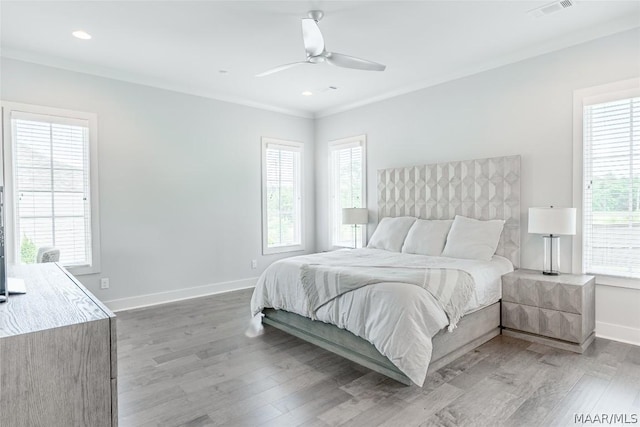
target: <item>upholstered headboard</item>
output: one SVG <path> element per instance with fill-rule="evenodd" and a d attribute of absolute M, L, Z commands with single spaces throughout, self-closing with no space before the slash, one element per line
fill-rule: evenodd
<path fill-rule="evenodd" d="M 505 226 L 496 253 L 509 259 L 517 269 L 520 264 L 520 155 L 474 160 L 450 162 L 401 168 L 382 169 L 378 171 L 378 199 L 379 219 L 386 217 L 413 216 L 424 219 L 453 219 L 456 214 L 483 220 L 494 219 L 505 219 Z"/>

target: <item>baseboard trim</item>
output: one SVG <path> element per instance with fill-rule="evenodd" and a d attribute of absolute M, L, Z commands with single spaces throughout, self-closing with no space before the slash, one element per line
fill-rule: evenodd
<path fill-rule="evenodd" d="M 596 336 L 598 337 L 640 346 L 640 329 L 630 327 L 621 325 L 597 321 L 596 324 Z"/>
<path fill-rule="evenodd" d="M 255 277 L 233 281 L 223 282 L 201 286 L 174 290 L 119 299 L 112 300 L 103 302 L 109 309 L 115 312 L 140 308 L 184 300 L 194 298 L 255 287 L 258 277 Z"/>

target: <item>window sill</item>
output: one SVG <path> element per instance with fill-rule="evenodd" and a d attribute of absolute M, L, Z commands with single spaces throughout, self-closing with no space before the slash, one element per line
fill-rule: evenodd
<path fill-rule="evenodd" d="M 96 274 L 100 273 L 100 267 L 92 265 L 84 266 L 65 266 L 61 264 L 68 272 L 74 276 L 80 276 L 87 275 Z"/>
<path fill-rule="evenodd" d="M 640 290 L 640 279 L 620 277 L 601 275 L 595 275 L 597 285 L 615 287 L 626 288 L 631 289 Z"/>
<path fill-rule="evenodd" d="M 305 250 L 305 248 L 301 245 L 296 245 L 294 246 L 287 246 L 268 248 L 264 248 L 263 251 L 263 255 L 268 255 L 285 253 L 292 252 L 300 252 Z"/>

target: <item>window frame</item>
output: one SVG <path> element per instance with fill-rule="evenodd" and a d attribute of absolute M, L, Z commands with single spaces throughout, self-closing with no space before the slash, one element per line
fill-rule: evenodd
<path fill-rule="evenodd" d="M 5 253 L 7 264 L 16 264 L 18 247 L 16 243 L 17 227 L 16 219 L 17 213 L 17 207 L 14 201 L 14 166 L 13 133 L 11 117 L 12 112 L 52 116 L 64 119 L 79 119 L 88 121 L 89 137 L 89 187 L 90 209 L 91 255 L 90 265 L 70 265 L 65 267 L 72 275 L 83 275 L 99 273 L 101 269 L 101 250 L 99 204 L 99 174 L 98 151 L 98 127 L 97 114 L 45 106 L 36 105 L 6 101 L 1 101 L 2 117 L 3 152 L 0 164 L 0 175 L 3 179 L 4 184 L 5 218 Z"/>
<path fill-rule="evenodd" d="M 304 144 L 301 142 L 285 140 L 267 137 L 262 137 L 261 142 L 262 146 L 261 155 L 261 181 L 262 234 L 262 254 L 267 255 L 291 252 L 305 251 L 305 220 L 304 197 Z M 298 197 L 300 243 L 293 245 L 269 247 L 268 242 L 267 189 L 267 161 L 266 157 L 267 147 L 271 144 L 283 147 L 291 147 L 293 151 L 298 151 L 300 155 L 298 174 L 299 197 Z"/>
<path fill-rule="evenodd" d="M 328 159 L 329 171 L 328 175 L 329 201 L 328 226 L 329 232 L 329 246 L 333 249 L 337 249 L 350 246 L 342 246 L 336 245 L 334 241 L 336 226 L 341 225 L 341 218 L 335 218 L 335 212 L 334 205 L 336 198 L 334 178 L 336 178 L 334 174 L 333 152 L 340 149 L 340 147 L 347 148 L 351 145 L 359 144 L 362 149 L 362 181 L 361 208 L 367 208 L 367 169 L 366 152 L 367 138 L 365 133 L 361 135 L 353 136 L 331 141 L 328 144 Z M 365 247 L 367 240 L 367 224 L 361 226 L 362 231 L 360 238 L 361 247 Z"/>
<path fill-rule="evenodd" d="M 603 103 L 620 99 L 640 96 L 640 77 L 629 79 L 583 89 L 575 90 L 573 96 L 573 206 L 577 208 L 576 223 L 576 234 L 573 238 L 572 251 L 572 273 L 577 274 L 593 274 L 584 272 L 583 259 L 584 232 L 583 211 L 584 169 L 583 165 L 584 155 L 584 134 L 583 130 L 584 122 L 584 107 L 588 105 Z M 603 285 L 635 289 L 640 289 L 640 279 L 624 277 L 595 274 L 597 283 Z"/>

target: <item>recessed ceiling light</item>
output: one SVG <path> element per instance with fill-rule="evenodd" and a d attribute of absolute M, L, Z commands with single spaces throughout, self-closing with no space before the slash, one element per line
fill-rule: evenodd
<path fill-rule="evenodd" d="M 229 71 L 224 69 L 220 69 L 219 72 L 221 74 L 228 74 L 229 72 Z"/>
<path fill-rule="evenodd" d="M 86 32 L 82 30 L 77 30 L 72 32 L 72 35 L 77 38 L 80 39 L 84 40 L 88 40 L 92 38 L 92 36 Z"/>
<path fill-rule="evenodd" d="M 304 96 L 310 96 L 314 94 L 310 91 L 303 91 L 302 94 Z"/>

